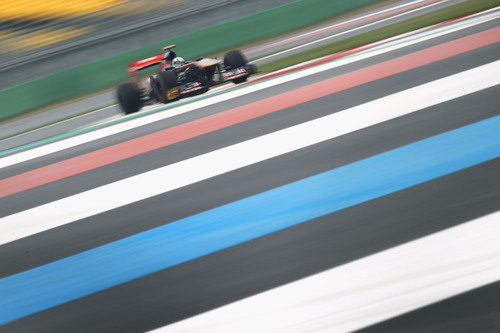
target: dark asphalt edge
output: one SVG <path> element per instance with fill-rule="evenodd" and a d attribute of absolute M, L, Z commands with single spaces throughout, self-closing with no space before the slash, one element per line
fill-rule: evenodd
<path fill-rule="evenodd" d="M 476 332 L 491 333 L 500 331 L 500 281 L 492 283 L 418 309 L 362 329 L 357 332 L 362 333 L 376 333 L 405 332 L 410 333 L 414 332 L 431 333 L 453 332 L 457 333 L 462 332 Z"/>

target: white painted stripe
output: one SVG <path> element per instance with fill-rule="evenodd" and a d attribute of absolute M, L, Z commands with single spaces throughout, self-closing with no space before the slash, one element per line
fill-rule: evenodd
<path fill-rule="evenodd" d="M 432 38 L 434 38 L 427 33 L 432 30 L 431 34 L 437 34 L 433 37 L 438 37 L 450 33 L 482 23 L 487 22 L 500 17 L 500 7 L 497 7 L 470 15 L 452 22 L 444 23 L 446 24 L 440 23 L 415 30 L 375 42 L 358 47 L 352 50 L 366 51 L 365 50 L 369 51 L 373 50 L 377 51 L 384 48 L 396 45 L 400 42 L 405 43 L 415 38 L 419 39 L 424 37 L 425 39 L 416 42 L 424 41 Z M 308 61 L 275 71 L 274 73 L 279 73 L 311 63 L 330 57 L 331 55 L 326 56 Z M 375 46 L 380 46 L 379 48 L 375 48 Z M 360 52 L 360 54 L 364 54 L 365 52 Z M 409 46 L 406 43 L 405 46 Z M 370 48 L 371 50 L 366 50 Z"/>
<path fill-rule="evenodd" d="M 7 156 L 0 159 L 0 168 L 6 167 L 32 159 L 77 146 L 115 134 L 195 110 L 207 106 L 222 102 L 277 85 L 321 72 L 402 48 L 480 24 L 499 17 L 499 12 L 490 13 L 490 14 L 451 25 L 448 27 L 442 27 L 433 31 L 424 32 L 419 37 L 411 36 L 406 40 L 398 41 L 351 56 L 296 72 L 258 83 L 219 95 L 215 96 L 208 95 L 206 99 L 194 102 L 170 109 L 127 121 L 72 137 Z"/>
<path fill-rule="evenodd" d="M 298 50 L 302 48 L 316 44 L 327 40 L 347 34 L 376 25 L 403 16 L 434 6 L 438 5 L 449 0 L 443 0 L 436 3 L 431 4 L 421 7 L 405 12 L 382 19 L 371 23 L 366 24 L 344 31 L 311 41 L 279 52 L 266 56 L 255 59 L 260 61 L 262 60 L 274 58 L 274 57 Z"/>
<path fill-rule="evenodd" d="M 500 280 L 500 243 L 497 238 L 500 233 L 500 211 L 458 226 L 418 239 L 271 290 L 156 330 L 154 332 L 306 332 L 314 331 L 341 332 L 353 331 L 422 307 L 472 289 Z"/>
<path fill-rule="evenodd" d="M 403 4 L 387 8 L 383 10 L 368 14 L 367 15 L 359 16 L 347 20 L 343 20 L 331 25 L 303 33 L 265 44 L 247 50 L 248 53 L 253 53 L 255 49 L 259 49 L 263 47 L 273 46 L 276 44 L 280 44 L 285 43 L 296 40 L 301 37 L 331 29 L 340 26 L 357 21 L 367 18 L 373 17 L 386 12 L 420 3 L 427 0 L 418 0 L 416 1 L 408 2 Z"/>
<path fill-rule="evenodd" d="M 32 129 L 26 131 L 0 140 L 0 142 L 13 139 L 23 135 L 31 134 L 32 133 L 45 129 L 76 120 L 76 119 L 85 117 L 94 113 L 97 112 L 105 110 L 115 106 L 116 104 L 112 105 L 109 105 L 101 108 L 97 110 L 82 114 L 76 116 L 61 120 Z M 33 116 L 34 117 L 37 115 Z"/>
<path fill-rule="evenodd" d="M 30 209 L 0 219 L 0 244 L 4 244 L 18 239 L 116 208 L 200 181 L 336 137 L 434 105 L 496 85 L 500 83 L 500 61 L 488 64 L 391 95 L 342 111 L 230 146 L 131 177 Z"/>

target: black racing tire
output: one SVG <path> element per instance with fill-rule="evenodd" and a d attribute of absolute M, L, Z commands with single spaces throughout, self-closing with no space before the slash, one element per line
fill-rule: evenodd
<path fill-rule="evenodd" d="M 139 111 L 142 106 L 141 99 L 141 94 L 139 90 L 133 85 L 135 84 L 128 82 L 130 83 L 125 83 L 120 85 L 117 90 L 118 100 L 122 110 L 126 114 L 130 114 Z"/>
<path fill-rule="evenodd" d="M 169 102 L 166 95 L 166 92 L 171 89 L 177 87 L 177 74 L 172 69 L 167 71 L 163 71 L 159 72 L 157 79 L 158 85 L 156 88 L 158 100 L 162 103 L 166 103 Z"/>
<path fill-rule="evenodd" d="M 233 50 L 228 52 L 227 52 L 224 57 L 224 65 L 227 70 L 229 70 L 239 68 L 247 65 L 247 61 L 244 55 L 243 55 L 241 51 L 237 50 Z M 234 84 L 238 84 L 247 81 L 248 77 L 248 75 L 231 80 Z"/>
<path fill-rule="evenodd" d="M 228 52 L 224 55 L 224 65 L 226 69 L 233 69 L 241 67 L 246 65 L 247 61 L 245 57 L 240 50 L 233 50 Z"/>

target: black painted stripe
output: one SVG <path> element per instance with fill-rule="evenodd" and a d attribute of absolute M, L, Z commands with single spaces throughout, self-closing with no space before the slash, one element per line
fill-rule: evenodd
<path fill-rule="evenodd" d="M 128 332 L 144 331 L 183 319 L 231 302 L 380 251 L 459 224 L 497 210 L 500 206 L 500 186 L 491 180 L 500 178 L 500 158 L 467 169 L 319 218 L 310 223 L 295 226 L 144 277 L 24 318 L 10 323 L 0 328 L 10 332 L 35 330 L 43 332 L 61 331 L 84 332 L 113 331 Z"/>

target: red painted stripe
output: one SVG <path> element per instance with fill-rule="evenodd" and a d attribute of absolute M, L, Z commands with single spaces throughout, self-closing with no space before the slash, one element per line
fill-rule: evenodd
<path fill-rule="evenodd" d="M 314 36 L 320 34 L 337 30 L 357 24 L 380 18 L 382 18 L 408 10 L 412 9 L 443 0 L 429 0 L 423 2 L 391 10 L 383 13 L 375 14 L 371 16 L 363 18 L 350 22 L 338 25 L 333 27 L 329 27 L 306 34 L 295 37 L 279 42 L 264 46 L 247 52 L 247 54 L 251 54 L 260 51 L 268 49 L 276 46 L 283 45 L 306 38 Z"/>
<path fill-rule="evenodd" d="M 500 41 L 500 27 L 492 29 L 439 45 L 388 61 L 336 77 L 288 92 L 187 123 L 163 130 L 141 137 L 59 162 L 5 179 L 0 181 L 0 198 L 5 196 L 68 177 L 160 148 L 164 147 L 227 127 L 300 104 L 309 101 L 412 69 L 459 54 L 495 43 Z"/>

